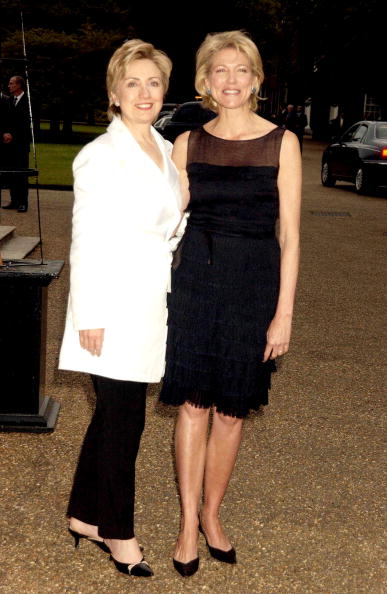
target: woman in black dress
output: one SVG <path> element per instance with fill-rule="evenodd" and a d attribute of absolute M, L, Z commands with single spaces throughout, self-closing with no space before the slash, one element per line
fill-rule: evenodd
<path fill-rule="evenodd" d="M 256 46 L 242 31 L 232 31 L 207 36 L 197 53 L 196 89 L 203 97 L 203 104 L 217 113 L 217 117 L 199 129 L 182 134 L 175 142 L 173 158 L 180 172 L 189 216 L 186 231 L 178 251 L 169 302 L 167 362 L 161 401 L 180 406 L 175 435 L 176 460 L 182 511 L 181 526 L 174 556 L 174 567 L 185 577 L 198 570 L 197 542 L 199 529 L 203 532 L 211 555 L 222 562 L 236 563 L 236 552 L 220 524 L 219 511 L 236 459 L 241 439 L 243 420 L 251 409 L 267 404 L 271 373 L 275 368 L 274 359 L 288 352 L 299 256 L 299 224 L 301 181 L 301 160 L 297 137 L 255 114 L 258 91 L 263 79 L 262 63 Z M 210 409 L 213 413 L 211 429 L 207 440 Z M 274 229 L 278 217 L 280 221 L 278 240 Z M 202 486 L 203 502 L 199 513 Z"/>

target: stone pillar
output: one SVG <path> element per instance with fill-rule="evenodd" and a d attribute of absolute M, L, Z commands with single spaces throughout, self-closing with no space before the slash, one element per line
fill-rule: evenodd
<path fill-rule="evenodd" d="M 0 268 L 0 363 L 1 367 L 0 382 L 0 431 L 16 431 L 49 432 L 54 430 L 60 404 L 44 395 L 45 383 L 45 367 L 47 320 L 47 299 L 48 287 L 52 280 L 58 277 L 63 266 L 63 261 L 45 261 L 41 263 L 31 260 L 22 260 Z"/>

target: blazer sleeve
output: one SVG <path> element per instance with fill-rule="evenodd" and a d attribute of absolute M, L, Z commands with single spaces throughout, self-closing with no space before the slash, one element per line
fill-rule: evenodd
<path fill-rule="evenodd" d="M 109 202 L 109 187 L 114 175 L 114 163 L 111 149 L 106 145 L 91 143 L 82 149 L 76 158 L 73 165 L 75 198 L 73 212 L 72 242 L 70 252 L 70 304 L 74 328 L 76 330 L 106 328 L 109 316 L 109 291 L 112 291 L 105 237 L 110 231 L 106 222 L 106 212 Z"/>

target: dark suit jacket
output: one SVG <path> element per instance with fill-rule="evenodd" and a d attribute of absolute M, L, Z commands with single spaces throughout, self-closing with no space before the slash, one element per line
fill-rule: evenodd
<path fill-rule="evenodd" d="M 3 146 L 4 162 L 8 169 L 28 168 L 31 136 L 30 127 L 30 121 L 28 101 L 26 92 L 19 101 L 15 107 L 13 97 L 10 97 L 8 101 L 9 107 L 9 126 L 7 131 L 11 133 L 12 137 L 12 142 Z"/>
<path fill-rule="evenodd" d="M 11 133 L 11 123 L 10 106 L 9 97 L 1 94 L 0 99 L 0 170 L 7 168 L 9 151 L 7 145 L 3 143 L 3 133 Z"/>
<path fill-rule="evenodd" d="M 10 126 L 10 130 L 13 138 L 13 144 L 22 150 L 29 149 L 31 138 L 29 108 L 27 94 L 25 92 L 15 107 L 14 103 L 14 99 L 12 96 L 9 100 Z"/>
<path fill-rule="evenodd" d="M 284 124 L 286 128 L 287 129 L 291 131 L 295 132 L 297 127 L 297 116 L 295 111 L 290 111 L 292 112 L 287 112 L 287 113 L 284 118 Z"/>
<path fill-rule="evenodd" d="M 9 97 L 1 94 L 0 99 L 0 139 L 2 143 L 2 138 L 3 134 L 10 131 L 10 108 Z"/>

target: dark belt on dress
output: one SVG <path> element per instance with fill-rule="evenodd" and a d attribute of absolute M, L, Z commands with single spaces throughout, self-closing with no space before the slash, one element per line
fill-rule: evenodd
<path fill-rule="evenodd" d="M 208 249 L 208 259 L 207 263 L 212 266 L 213 262 L 213 236 L 216 235 L 227 237 L 249 238 L 260 239 L 271 239 L 275 238 L 275 227 L 269 227 L 265 229 L 256 230 L 246 229 L 241 232 L 236 232 L 232 229 L 217 229 L 205 226 L 201 223 L 197 224 L 189 218 L 187 227 L 190 228 L 201 231 L 203 233 L 207 243 Z"/>

